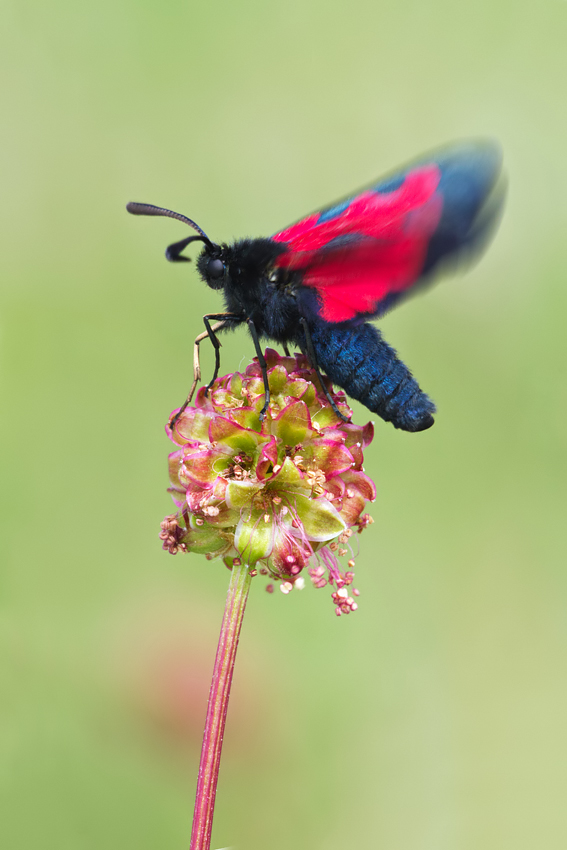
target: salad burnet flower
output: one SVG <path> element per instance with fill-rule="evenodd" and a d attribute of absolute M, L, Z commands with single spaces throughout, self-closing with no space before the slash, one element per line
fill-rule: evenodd
<path fill-rule="evenodd" d="M 186 408 L 168 435 L 178 448 L 169 455 L 170 491 L 177 509 L 161 523 L 163 548 L 174 554 L 181 552 L 203 553 L 208 559 L 221 558 L 228 567 L 245 562 L 252 573 L 269 577 L 268 592 L 277 581 L 283 594 L 304 585 L 306 573 L 316 588 L 329 586 L 337 615 L 357 610 L 357 591 L 351 588 L 354 576 L 353 533 L 360 532 L 373 521 L 364 508 L 376 495 L 374 482 L 363 472 L 363 449 L 373 440 L 373 424 L 362 427 L 339 419 L 321 390 L 319 382 L 305 355 L 283 356 L 268 348 L 265 353 L 271 402 L 263 422 L 259 420 L 265 393 L 260 367 L 256 358 L 243 374 L 233 373 L 217 379 L 208 392 L 202 386 L 192 406 Z M 350 419 L 352 413 L 342 392 L 334 393 L 329 382 L 327 387 L 340 412 Z"/>

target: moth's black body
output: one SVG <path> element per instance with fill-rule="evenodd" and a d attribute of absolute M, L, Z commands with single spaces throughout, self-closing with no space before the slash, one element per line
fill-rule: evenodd
<path fill-rule="evenodd" d="M 449 263 L 471 257 L 485 245 L 500 217 L 504 197 L 500 149 L 491 142 L 467 142 L 437 152 L 351 198 L 304 219 L 270 238 L 244 239 L 229 245 L 215 245 L 194 221 L 163 208 L 134 203 L 127 205 L 132 214 L 169 216 L 189 224 L 198 233 L 168 247 L 166 255 L 170 261 L 187 261 L 181 252 L 194 240 L 204 245 L 197 262 L 198 271 L 209 288 L 222 291 L 226 312 L 204 317 L 207 332 L 196 339 L 195 379 L 190 399 L 200 376 L 198 365 L 198 343 L 208 334 L 217 352 L 215 377 L 220 365 L 216 332 L 247 323 L 262 368 L 266 390 L 265 411 L 269 398 L 266 368 L 259 341 L 266 338 L 286 347 L 300 347 L 316 369 L 320 367 L 336 385 L 397 428 L 415 432 L 431 427 L 436 406 L 417 384 L 409 370 L 368 320 L 380 316 Z M 209 319 L 221 320 L 212 328 Z"/>
<path fill-rule="evenodd" d="M 240 240 L 231 245 L 215 246 L 213 253 L 206 245 L 197 261 L 197 268 L 204 282 L 212 288 L 222 290 L 226 311 L 241 318 L 227 318 L 225 328 L 235 327 L 242 322 L 252 321 L 259 338 L 275 341 L 281 345 L 297 347 L 309 356 L 305 324 L 319 365 L 334 383 L 344 388 L 348 394 L 398 428 L 409 431 L 425 430 L 433 424 L 434 403 L 420 388 L 408 369 L 374 326 L 360 320 L 330 325 L 306 317 L 313 316 L 316 296 L 313 291 L 301 286 L 301 274 L 274 268 L 274 260 L 282 251 L 282 246 L 270 239 Z M 217 277 L 217 259 L 222 262 L 225 270 L 222 277 Z M 210 262 L 214 263 L 215 277 L 210 276 Z"/>

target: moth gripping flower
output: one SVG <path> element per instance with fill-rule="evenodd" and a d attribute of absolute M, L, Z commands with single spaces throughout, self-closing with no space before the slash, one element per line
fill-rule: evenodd
<path fill-rule="evenodd" d="M 375 485 L 362 469 L 363 449 L 373 440 L 373 424 L 362 427 L 341 420 L 329 404 L 305 356 L 280 356 L 275 350 L 265 350 L 271 401 L 264 421 L 259 416 L 264 400 L 264 384 L 256 358 L 243 374 L 235 373 L 217 379 L 208 393 L 201 387 L 193 407 L 187 407 L 167 435 L 179 448 L 169 455 L 169 489 L 178 510 L 161 523 L 163 548 L 174 554 L 180 551 L 206 554 L 208 560 L 219 556 L 230 569 L 237 558 L 270 580 L 267 590 L 271 593 L 277 581 L 283 594 L 303 586 L 305 569 L 316 588 L 330 586 L 337 616 L 357 609 L 357 590 L 350 590 L 354 576 L 353 536 L 373 521 L 365 511 L 366 503 L 375 499 Z M 342 392 L 334 394 L 328 384 L 334 402 L 345 417 L 353 415 Z M 349 559 L 343 570 L 338 559 Z"/>

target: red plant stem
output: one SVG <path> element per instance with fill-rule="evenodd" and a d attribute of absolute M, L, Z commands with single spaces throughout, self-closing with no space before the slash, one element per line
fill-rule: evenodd
<path fill-rule="evenodd" d="M 243 616 L 247 600 L 251 579 L 249 565 L 233 565 L 217 651 L 209 696 L 198 778 L 190 850 L 210 850 L 211 833 L 222 746 L 230 691 L 235 660 Z"/>

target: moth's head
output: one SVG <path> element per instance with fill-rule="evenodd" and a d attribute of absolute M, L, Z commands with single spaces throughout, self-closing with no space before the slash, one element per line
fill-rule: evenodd
<path fill-rule="evenodd" d="M 197 231 L 197 235 L 193 235 L 168 246 L 165 253 L 167 260 L 171 262 L 187 262 L 191 259 L 181 254 L 182 252 L 191 242 L 200 241 L 204 243 L 204 248 L 197 262 L 198 269 L 205 282 L 213 289 L 223 289 L 226 272 L 225 252 L 226 248 L 213 243 L 204 232 L 194 221 L 183 215 L 167 209 L 144 203 L 130 202 L 127 206 L 127 211 L 135 215 L 143 215 L 169 217 L 184 222 Z"/>
<path fill-rule="evenodd" d="M 229 245 L 206 244 L 197 261 L 197 268 L 204 281 L 213 289 L 236 287 L 239 291 L 251 293 L 261 286 L 276 258 L 285 248 L 270 238 L 240 239 Z"/>
<path fill-rule="evenodd" d="M 220 246 L 212 243 L 209 245 L 205 244 L 203 250 L 199 256 L 197 262 L 197 268 L 202 278 L 209 287 L 218 290 L 223 289 L 227 280 L 227 265 L 228 267 L 226 246 Z"/>

